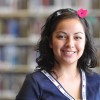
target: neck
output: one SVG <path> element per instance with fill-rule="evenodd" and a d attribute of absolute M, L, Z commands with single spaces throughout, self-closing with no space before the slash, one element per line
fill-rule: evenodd
<path fill-rule="evenodd" d="M 75 78 L 78 74 L 79 76 L 79 72 L 80 73 L 78 68 L 76 67 L 78 66 L 71 66 L 73 65 L 69 66 L 61 66 L 56 64 L 53 70 L 55 74 L 56 74 L 58 78 L 63 76 L 64 78 L 64 76 L 68 78 Z"/>

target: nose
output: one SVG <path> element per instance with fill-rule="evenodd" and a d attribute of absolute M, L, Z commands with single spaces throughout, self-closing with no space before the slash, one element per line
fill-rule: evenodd
<path fill-rule="evenodd" d="M 68 48 L 74 48 L 74 42 L 73 38 L 67 38 L 66 41 L 65 46 Z"/>

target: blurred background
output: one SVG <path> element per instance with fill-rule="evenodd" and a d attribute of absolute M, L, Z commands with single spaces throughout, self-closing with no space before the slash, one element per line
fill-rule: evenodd
<path fill-rule="evenodd" d="M 94 37 L 95 45 L 97 49 L 98 61 L 97 69 L 93 69 L 96 71 L 99 73 L 100 73 L 99 67 L 100 65 L 100 0 L 0 0 L 0 100 L 15 100 L 15 96 L 16 96 L 25 78 L 25 75 L 34 71 L 34 69 L 36 66 L 37 65 L 35 61 L 36 55 L 37 57 L 36 51 L 34 51 L 35 46 L 39 39 L 40 35 L 41 27 L 43 26 L 46 19 L 52 12 L 58 9 L 63 8 L 73 8 L 77 10 L 77 9 L 82 8 L 87 9 L 89 13 L 89 15 L 87 18 L 90 25 L 90 30 Z"/>

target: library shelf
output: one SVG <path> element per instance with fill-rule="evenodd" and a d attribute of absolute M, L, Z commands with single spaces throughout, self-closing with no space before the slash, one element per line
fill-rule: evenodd
<path fill-rule="evenodd" d="M 9 44 L 13 45 L 26 46 L 32 46 L 36 45 L 37 41 L 38 43 L 39 37 L 40 36 L 33 36 L 35 37 L 27 38 L 28 37 L 22 38 L 15 38 L 7 37 L 9 38 L 3 37 L 5 38 L 0 38 L 0 43 L 1 47 L 3 45 L 9 45 Z"/>
<path fill-rule="evenodd" d="M 1 86 L 0 93 L 0 100 L 14 100 L 16 95 L 20 88 L 22 84 L 26 74 L 34 71 L 34 66 L 33 61 L 35 58 L 36 57 L 34 52 L 32 48 L 35 46 L 39 39 L 39 34 L 37 35 L 35 34 L 40 32 L 35 29 L 38 27 L 40 27 L 43 20 L 42 18 L 45 18 L 53 12 L 58 9 L 63 8 L 71 8 L 78 9 L 82 7 L 87 9 L 88 8 L 89 15 L 90 17 L 93 16 L 92 20 L 93 22 L 91 23 L 90 21 L 90 24 L 95 24 L 90 26 L 93 32 L 97 38 L 94 38 L 95 45 L 98 49 L 98 54 L 100 52 L 100 30 L 96 28 L 98 26 L 100 26 L 100 7 L 98 7 L 99 2 L 100 4 L 99 0 L 92 0 L 92 2 L 85 0 L 81 0 L 78 2 L 76 2 L 80 0 L 47 0 L 8 0 L 2 0 L 0 3 L 1 4 L 3 1 L 3 5 L 4 6 L 0 5 L 0 54 L 1 59 L 0 66 L 0 86 L 3 83 L 4 86 Z M 18 38 L 7 37 L 5 36 L 5 32 L 7 29 L 9 25 L 11 25 L 10 28 L 12 30 L 6 32 L 9 36 L 11 34 L 9 33 L 14 30 L 14 34 L 11 33 L 12 35 L 17 34 L 16 29 L 15 27 L 18 25 L 18 23 L 20 23 L 19 25 L 21 30 Z M 16 62 L 20 65 L 9 65 L 13 63 L 13 61 L 9 62 L 4 61 L 5 63 L 6 64 L 2 64 L 2 55 L 6 58 L 4 59 L 9 59 L 8 61 L 14 57 L 17 57 L 17 53 L 19 54 L 17 59 L 18 61 L 20 58 L 20 62 Z M 27 29 L 26 26 L 27 27 L 26 23 L 29 25 L 30 22 L 30 26 Z M 27 59 L 31 60 L 29 62 L 29 66 L 27 62 L 28 62 Z M 93 69 L 96 71 L 98 71 L 98 69 Z M 97 31 L 93 31 L 94 28 Z M 21 60 L 23 62 L 20 64 Z M 13 28 L 13 25 L 16 26 L 14 27 Z M 34 58 L 33 56 L 32 54 L 34 54 Z M 29 33 L 30 35 L 28 38 Z M 8 6 L 5 5 L 8 4 Z M 35 25 L 32 24 L 35 23 Z M 32 33 L 32 37 L 31 34 L 31 32 Z M 18 50 L 19 52 L 19 53 L 17 52 Z M 10 55 L 11 57 L 11 58 L 9 57 Z M 100 57 L 98 58 L 99 60 L 100 58 Z M 14 28 L 15 28 L 15 30 L 13 29 Z M 27 32 L 25 31 L 28 30 Z M 100 74 L 100 69 L 99 72 Z M 37 23 L 36 21 L 37 19 Z M 24 25 L 25 22 L 25 26 Z M 34 30 L 33 28 L 34 26 Z M 12 53 L 11 51 L 12 49 Z M 9 56 L 8 54 L 9 52 Z M 24 58 L 24 62 L 23 60 Z M 13 82 L 14 80 L 14 84 Z M 9 91 L 8 89 L 9 87 Z"/>

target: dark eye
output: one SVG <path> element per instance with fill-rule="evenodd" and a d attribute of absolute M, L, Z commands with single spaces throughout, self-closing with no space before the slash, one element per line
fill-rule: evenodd
<path fill-rule="evenodd" d="M 60 39 L 66 39 L 66 36 L 64 35 L 58 35 L 57 38 Z"/>
<path fill-rule="evenodd" d="M 74 38 L 77 40 L 82 39 L 82 37 L 78 36 Z"/>

